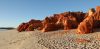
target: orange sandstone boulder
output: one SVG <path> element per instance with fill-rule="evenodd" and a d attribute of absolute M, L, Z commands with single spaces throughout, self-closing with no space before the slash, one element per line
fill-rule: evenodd
<path fill-rule="evenodd" d="M 99 12 L 100 10 L 100 6 L 96 6 L 96 11 Z"/>
<path fill-rule="evenodd" d="M 77 30 L 79 34 L 81 34 L 92 33 L 94 28 L 100 28 L 100 12 L 97 12 L 96 10 L 96 12 L 92 14 L 92 15 L 87 17 L 87 18 L 83 20 L 84 21 L 80 23 Z"/>
<path fill-rule="evenodd" d="M 90 24 L 91 22 L 89 24 L 89 21 L 84 21 L 83 23 L 82 21 L 78 27 L 78 31 L 77 29 L 78 33 L 77 31 L 78 34 L 83 34 L 92 33 L 93 31 L 93 26 Z M 93 24 L 94 23 L 92 23 L 92 24 Z"/>

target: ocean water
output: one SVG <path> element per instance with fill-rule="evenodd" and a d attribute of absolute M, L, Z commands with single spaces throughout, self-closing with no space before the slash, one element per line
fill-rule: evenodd
<path fill-rule="evenodd" d="M 6 31 L 8 29 L 0 29 L 0 31 Z"/>

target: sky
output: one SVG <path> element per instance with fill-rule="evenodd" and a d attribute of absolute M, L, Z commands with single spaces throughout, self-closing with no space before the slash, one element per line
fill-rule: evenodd
<path fill-rule="evenodd" d="M 25 22 L 27 22 L 32 19 L 37 19 L 42 20 L 47 16 L 53 15 L 53 14 L 65 12 L 70 11 L 77 11 L 75 12 L 80 11 L 86 12 L 91 8 L 95 8 L 96 6 L 100 6 L 100 0 L 0 0 L 0 27 L 17 27 L 20 23 Z"/>

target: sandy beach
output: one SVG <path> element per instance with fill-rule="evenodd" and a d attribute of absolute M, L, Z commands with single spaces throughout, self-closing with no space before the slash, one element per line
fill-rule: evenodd
<path fill-rule="evenodd" d="M 95 30 L 95 33 L 85 34 L 76 34 L 76 30 L 74 29 L 68 31 L 60 30 L 48 32 L 44 32 L 46 33 L 37 30 L 33 31 L 23 32 L 18 32 L 15 28 L 14 30 L 0 31 L 0 49 L 100 49 L 100 33 L 99 31 L 100 29 Z"/>

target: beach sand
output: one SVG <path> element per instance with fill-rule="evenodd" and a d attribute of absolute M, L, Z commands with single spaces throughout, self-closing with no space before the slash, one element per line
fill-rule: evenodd
<path fill-rule="evenodd" d="M 100 49 L 100 31 L 99 31 L 100 29 L 96 29 L 94 33 L 86 34 L 76 34 L 77 30 L 76 32 L 76 29 L 68 30 L 69 31 L 60 30 L 48 32 L 44 32 L 46 33 L 37 30 L 33 31 L 22 32 L 18 32 L 15 28 L 14 30 L 0 31 L 0 49 Z"/>

